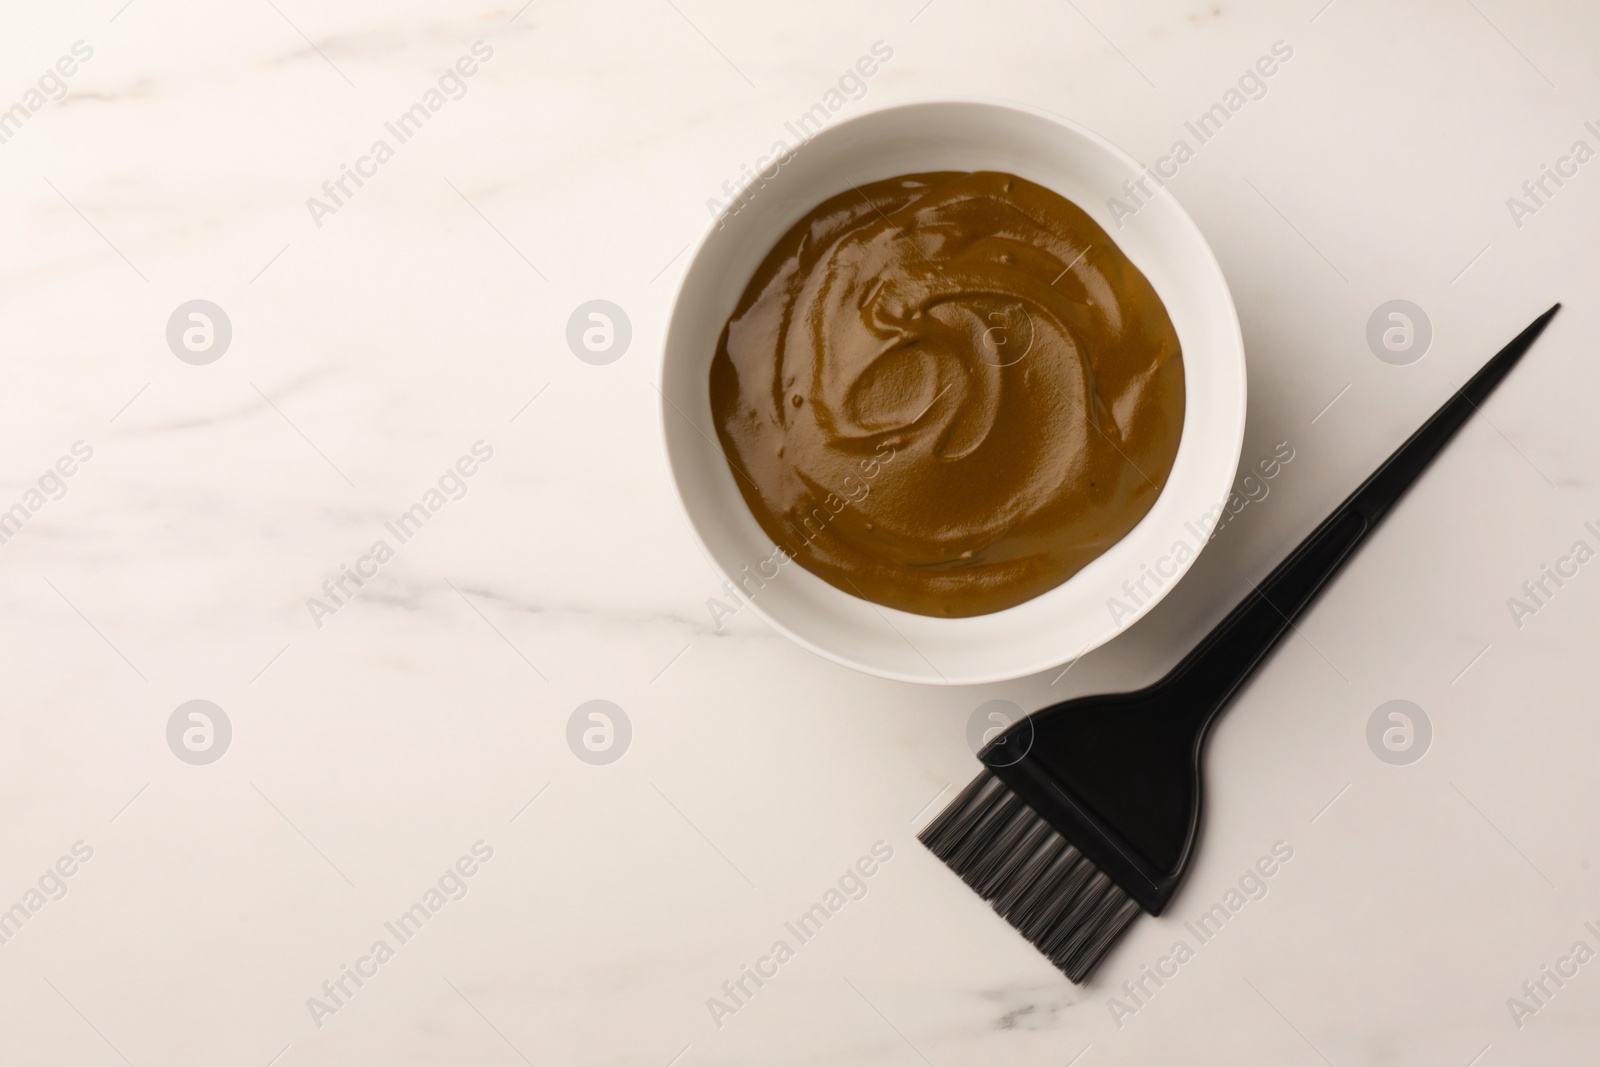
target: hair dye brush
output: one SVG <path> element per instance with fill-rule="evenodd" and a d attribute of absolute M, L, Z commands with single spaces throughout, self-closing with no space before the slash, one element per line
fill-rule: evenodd
<path fill-rule="evenodd" d="M 1165 677 L 1138 692 L 1077 698 L 1048 707 L 1012 725 L 978 754 L 986 769 L 919 835 L 919 839 L 1077 984 L 1086 980 L 1141 910 L 1158 916 L 1173 897 L 1193 853 L 1201 808 L 1200 760 L 1206 735 L 1214 719 L 1290 626 L 1527 350 L 1558 310 L 1559 304 L 1545 312 L 1486 364 Z"/>

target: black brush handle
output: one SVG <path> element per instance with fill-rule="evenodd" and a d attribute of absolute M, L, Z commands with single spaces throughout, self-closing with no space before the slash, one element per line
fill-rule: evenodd
<path fill-rule="evenodd" d="M 1477 372 L 1247 596 L 1169 675 L 1167 681 L 1184 686 L 1194 717 L 1202 725 L 1218 712 L 1350 556 L 1510 371 L 1561 306 L 1557 303 L 1532 323 Z"/>
<path fill-rule="evenodd" d="M 1200 757 L 1204 739 L 1217 714 L 1345 562 L 1527 350 L 1560 307 L 1546 311 L 1499 352 L 1318 527 L 1188 655 L 1161 680 L 1137 692 L 1075 698 L 1040 711 L 1013 725 L 979 754 L 989 770 L 1149 912 L 1159 914 L 1175 892 L 1196 838 L 1201 804 Z"/>

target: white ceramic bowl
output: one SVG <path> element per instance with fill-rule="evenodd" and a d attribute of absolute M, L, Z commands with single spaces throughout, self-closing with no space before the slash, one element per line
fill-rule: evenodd
<path fill-rule="evenodd" d="M 888 107 L 836 122 L 820 131 L 763 183 L 752 184 L 742 210 L 734 200 L 700 241 L 680 286 L 666 336 L 660 387 L 666 452 L 682 505 L 707 555 L 730 581 L 745 581 L 741 610 L 753 611 L 799 644 L 842 664 L 885 678 L 933 684 L 971 684 L 1016 678 L 1050 669 L 1110 640 L 1162 598 L 1189 567 L 1229 493 L 1241 450 L 1246 401 L 1245 361 L 1237 316 L 1221 270 L 1196 225 L 1170 195 L 1145 179 L 1156 195 L 1118 226 L 1107 200 L 1114 195 L 1133 208 L 1122 182 L 1141 177 L 1140 165 L 1104 140 L 1059 116 L 1012 104 L 978 100 L 946 100 Z M 1178 332 L 1185 366 L 1186 414 L 1179 449 L 1165 488 L 1148 514 L 1123 539 L 1062 585 L 1015 607 L 987 615 L 949 620 L 901 612 L 847 594 L 791 562 L 761 586 L 747 580 L 775 550 L 745 504 L 717 440 L 709 399 L 709 371 L 722 329 L 758 265 L 788 228 L 825 199 L 856 185 L 918 171 L 982 169 L 1012 172 L 1055 191 L 1089 212 L 1155 286 Z"/>

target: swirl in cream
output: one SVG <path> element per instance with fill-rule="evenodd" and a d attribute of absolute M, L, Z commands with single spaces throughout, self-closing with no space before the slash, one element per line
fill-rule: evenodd
<path fill-rule="evenodd" d="M 1011 607 L 1062 583 L 1127 533 L 1152 506 L 1172 468 L 1184 420 L 1184 378 L 1177 334 L 1155 290 L 1102 229 L 1077 206 L 1045 188 L 1009 174 L 944 172 L 909 175 L 852 188 L 815 208 L 776 244 L 752 279 L 722 335 L 709 378 L 716 429 L 746 501 L 763 529 L 783 551 L 832 585 L 880 604 L 928 616 L 971 616 Z"/>

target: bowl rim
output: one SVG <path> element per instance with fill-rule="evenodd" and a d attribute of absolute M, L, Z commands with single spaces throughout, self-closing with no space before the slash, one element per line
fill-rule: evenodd
<path fill-rule="evenodd" d="M 924 674 L 871 663 L 818 643 L 767 612 L 756 598 L 744 598 L 741 606 L 750 608 L 758 618 L 796 644 L 829 661 L 871 676 L 893 681 L 945 687 L 992 684 L 1032 677 L 1075 660 L 1116 640 L 1160 603 L 1183 579 L 1211 541 L 1208 537 L 1177 572 L 1112 632 L 1074 652 L 1055 654 L 1025 665 L 962 673 L 959 678 L 930 679 Z M 670 344 L 694 265 L 755 179 L 753 175 L 737 184 L 725 205 L 704 226 L 689 248 L 685 266 L 674 285 L 656 366 L 660 399 L 658 432 L 678 508 L 697 548 L 725 583 L 735 581 L 712 553 L 686 500 L 668 432 L 668 420 L 675 417 L 694 422 L 672 402 L 666 390 Z M 793 155 L 817 138 L 887 112 L 941 106 L 989 107 L 1014 111 L 1050 121 L 1079 136 L 1135 173 L 1149 172 L 1149 168 L 1099 133 L 1061 114 L 1033 104 L 1007 98 L 958 94 L 889 101 L 857 112 L 823 127 L 788 150 Z M 1158 195 L 1167 199 L 1175 213 L 1173 223 L 1194 238 L 1202 266 L 1219 288 L 1226 329 L 1239 362 L 1236 432 L 1226 444 L 1233 457 L 1219 499 L 1225 504 L 1241 460 L 1248 410 L 1248 371 L 1237 308 L 1226 277 L 1204 232 L 1164 183 L 1158 183 Z M 883 611 L 887 607 L 840 590 L 839 594 Z M 1138 529 L 1138 524 L 1115 543 L 1119 546 Z M 964 622 L 966 618 L 947 620 L 926 616 L 935 621 Z"/>

